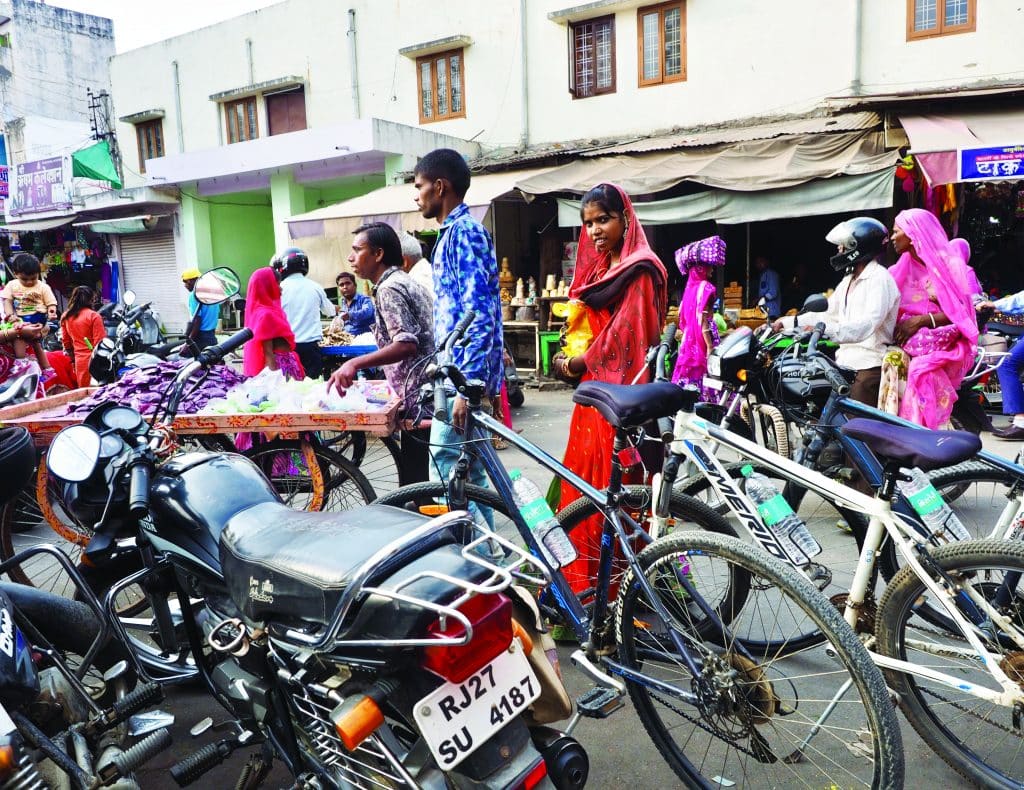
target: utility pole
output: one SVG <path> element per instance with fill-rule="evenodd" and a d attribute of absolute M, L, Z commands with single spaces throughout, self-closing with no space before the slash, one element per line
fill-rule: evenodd
<path fill-rule="evenodd" d="M 123 181 L 122 159 L 116 135 L 112 121 L 110 94 L 104 90 L 98 93 L 93 93 L 91 88 L 87 88 L 88 107 L 90 112 L 91 126 L 91 132 L 94 140 L 107 140 L 112 160 L 119 177 Z"/>

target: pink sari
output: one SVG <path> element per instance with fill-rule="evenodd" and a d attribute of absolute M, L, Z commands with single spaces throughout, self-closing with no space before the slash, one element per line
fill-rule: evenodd
<path fill-rule="evenodd" d="M 899 416 L 931 429 L 942 428 L 948 423 L 958 389 L 974 358 L 978 336 L 977 324 L 969 295 L 966 265 L 953 247 L 937 218 L 923 209 L 908 209 L 897 215 L 895 223 L 910 239 L 920 263 L 907 251 L 891 270 L 901 295 L 898 323 L 910 317 L 942 312 L 949 318 L 951 326 L 923 327 L 903 346 L 910 356 L 905 393 L 900 401 Z"/>
<path fill-rule="evenodd" d="M 701 387 L 707 368 L 707 358 L 709 350 L 704 335 L 704 328 L 708 320 L 705 314 L 716 293 L 715 287 L 709 280 L 711 271 L 710 267 L 699 265 L 690 267 L 679 313 L 679 321 L 681 334 L 677 359 L 672 378 L 673 382 L 684 386 L 689 384 Z"/>

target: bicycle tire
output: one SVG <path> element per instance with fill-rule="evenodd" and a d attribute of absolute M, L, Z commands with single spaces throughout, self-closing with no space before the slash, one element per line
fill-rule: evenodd
<path fill-rule="evenodd" d="M 335 432 L 319 431 L 320 441 L 327 448 L 339 453 L 356 465 L 373 487 L 376 496 L 380 496 L 400 487 L 401 450 L 397 442 L 390 436 L 377 436 L 357 431 Z"/>
<path fill-rule="evenodd" d="M 925 742 L 958 773 L 982 787 L 1019 788 L 1024 771 L 1024 753 L 1007 745 L 1020 740 L 1019 730 L 1007 734 L 1010 711 L 948 686 L 930 682 L 925 678 L 887 668 L 884 673 L 891 688 L 898 693 L 903 714 Z M 943 645 L 962 647 L 962 637 L 941 633 L 929 627 L 920 628 L 913 620 L 921 598 L 931 594 L 910 568 L 905 568 L 893 579 L 882 597 L 876 629 L 877 647 L 880 654 L 921 664 L 951 674 L 967 683 L 976 683 L 995 689 L 995 682 L 977 660 L 959 659 L 950 652 L 940 652 Z M 993 572 L 1024 573 L 1024 545 L 1002 540 L 961 541 L 930 551 L 932 562 L 963 584 L 971 584 L 977 592 L 995 588 L 992 581 L 984 586 L 978 583 Z M 1024 651 L 1005 652 L 1000 663 L 1020 683 L 1022 679 L 1018 666 Z M 1024 624 L 1019 607 L 1024 605 L 1024 597 L 1018 585 L 1010 613 L 1016 621 L 1018 631 L 1024 635 Z M 969 718 L 977 733 L 978 746 L 966 744 L 962 728 Z M 930 651 L 923 650 L 923 640 L 943 639 Z M 997 640 L 988 639 L 988 647 L 998 655 L 1002 652 Z M 999 718 L 990 720 L 989 711 L 1001 712 Z M 953 717 L 948 723 L 943 721 L 947 712 Z"/>
<path fill-rule="evenodd" d="M 982 533 L 984 526 L 992 527 L 1005 504 L 1001 489 L 1010 487 L 1018 478 L 1014 474 L 977 461 L 968 461 L 954 466 L 937 469 L 928 473 L 929 480 L 939 491 L 946 502 L 959 516 L 974 538 L 990 537 Z M 989 502 L 989 513 L 983 514 L 979 512 L 970 516 L 965 513 L 968 509 L 979 511 L 982 500 L 976 497 L 973 501 L 962 501 L 974 483 L 992 483 L 996 487 Z M 999 505 L 994 504 L 995 499 L 999 499 Z"/>
<path fill-rule="evenodd" d="M 261 469 L 285 503 L 300 510 L 327 511 L 341 511 L 374 501 L 376 495 L 370 483 L 358 468 L 342 455 L 315 442 L 306 442 L 296 439 L 276 439 L 254 445 L 243 453 Z"/>
<path fill-rule="evenodd" d="M 836 609 L 798 572 L 742 540 L 700 531 L 688 531 L 661 539 L 640 553 L 637 561 L 672 619 L 668 624 L 661 619 L 630 570 L 620 590 L 616 626 L 619 639 L 619 660 L 630 670 L 698 694 L 697 704 L 671 699 L 665 691 L 627 677 L 627 688 L 639 718 L 654 744 L 683 783 L 690 787 L 755 786 L 849 787 L 853 781 L 862 787 L 903 787 L 904 761 L 899 725 L 880 671 Z M 808 620 L 828 638 L 828 648 L 820 647 L 821 669 L 807 650 L 794 654 L 743 652 L 725 631 L 709 645 L 692 622 L 693 610 L 702 611 L 695 596 L 704 596 L 711 583 L 704 569 L 722 565 L 765 580 L 784 597 L 785 606 L 774 610 L 779 625 L 798 619 Z M 673 627 L 693 648 L 697 664 L 708 671 L 695 679 L 667 640 L 668 629 Z M 826 717 L 808 745 L 803 743 L 846 680 L 857 693 L 839 696 L 834 720 Z M 865 753 L 853 754 L 849 748 L 851 740 L 858 741 Z M 680 573 L 693 585 L 684 589 Z M 867 736 L 850 738 L 853 731 Z"/>

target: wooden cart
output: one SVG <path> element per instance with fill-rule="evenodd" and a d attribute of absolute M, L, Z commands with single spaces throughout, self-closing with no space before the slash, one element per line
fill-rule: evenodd
<path fill-rule="evenodd" d="M 179 437 L 206 437 L 212 440 L 222 434 L 222 449 L 234 449 L 227 435 L 241 433 L 271 434 L 244 452 L 261 466 L 284 499 L 294 506 L 307 510 L 344 509 L 372 500 L 378 494 L 358 467 L 334 449 L 309 436 L 317 431 L 352 436 L 376 435 L 385 442 L 396 429 L 401 400 L 395 397 L 380 412 L 264 413 L 252 414 L 178 415 L 172 427 Z M 82 422 L 82 415 L 65 415 L 67 406 L 92 394 L 95 388 L 84 388 L 10 407 L 0 409 L 0 424 L 21 426 L 28 429 L 41 453 L 34 487 L 8 505 L 0 522 L 0 559 L 14 551 L 12 533 L 18 533 L 43 518 L 55 533 L 79 550 L 91 540 L 92 526 L 76 523 L 67 513 L 57 512 L 50 479 L 42 456 L 56 434 L 64 428 Z M 288 469 L 278 474 L 271 473 L 279 467 L 278 457 L 288 458 Z M 11 524 L 16 517 L 21 523 Z"/>

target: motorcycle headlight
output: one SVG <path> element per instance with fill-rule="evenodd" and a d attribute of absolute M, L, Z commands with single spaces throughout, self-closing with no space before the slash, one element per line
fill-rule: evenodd
<path fill-rule="evenodd" d="M 715 355 L 710 355 L 707 360 L 707 370 L 709 374 L 717 377 L 721 377 L 721 358 Z"/>

